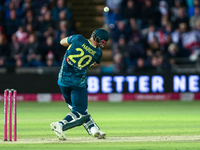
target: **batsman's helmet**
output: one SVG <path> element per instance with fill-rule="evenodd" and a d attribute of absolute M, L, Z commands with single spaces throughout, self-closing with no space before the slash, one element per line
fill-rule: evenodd
<path fill-rule="evenodd" d="M 91 36 L 92 37 L 93 37 L 96 42 L 100 44 L 99 45 L 103 47 L 104 45 L 105 44 L 106 44 L 109 38 L 109 33 L 104 29 L 98 29 L 94 31 L 93 32 Z"/>

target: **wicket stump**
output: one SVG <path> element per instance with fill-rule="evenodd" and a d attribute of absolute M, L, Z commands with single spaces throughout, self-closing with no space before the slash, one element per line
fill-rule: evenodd
<path fill-rule="evenodd" d="M 7 110 L 8 104 L 9 106 L 9 141 L 12 141 L 12 100 L 13 102 L 13 107 L 14 123 L 14 141 L 17 141 L 17 115 L 16 117 L 17 113 L 16 111 L 17 107 L 17 100 L 16 102 L 17 95 L 17 91 L 14 89 L 7 89 L 5 90 L 4 91 L 4 141 L 7 141 Z M 9 104 L 8 103 L 9 101 Z"/>

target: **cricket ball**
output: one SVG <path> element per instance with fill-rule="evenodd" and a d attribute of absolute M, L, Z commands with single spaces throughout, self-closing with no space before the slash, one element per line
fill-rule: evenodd
<path fill-rule="evenodd" d="M 104 12 L 108 12 L 109 10 L 110 9 L 106 6 L 105 8 L 104 6 Z"/>

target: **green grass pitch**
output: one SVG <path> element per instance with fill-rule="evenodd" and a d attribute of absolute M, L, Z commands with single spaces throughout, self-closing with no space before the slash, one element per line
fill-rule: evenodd
<path fill-rule="evenodd" d="M 17 111 L 17 120 L 18 118 L 17 131 L 18 138 L 17 142 L 3 142 L 4 134 L 4 130 L 3 126 L 4 122 L 3 107 L 3 102 L 0 102 L 0 150 L 56 150 L 108 150 L 112 149 L 117 150 L 200 150 L 200 102 L 182 102 L 169 101 L 165 102 L 121 102 L 117 103 L 101 102 L 89 102 L 88 110 L 96 122 L 107 135 L 107 139 L 96 139 L 88 135 L 84 128 L 82 126 L 71 129 L 66 132 L 67 141 L 59 141 L 54 133 L 50 128 L 50 123 L 63 119 L 69 111 L 65 102 L 40 103 L 34 102 L 18 102 Z"/>

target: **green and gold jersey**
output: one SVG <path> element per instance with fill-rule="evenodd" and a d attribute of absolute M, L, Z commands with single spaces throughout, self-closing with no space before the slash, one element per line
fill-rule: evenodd
<path fill-rule="evenodd" d="M 102 50 L 99 48 L 93 46 L 88 39 L 86 39 L 81 35 L 74 35 L 69 37 L 68 36 L 67 42 L 70 44 L 64 56 L 61 68 L 59 74 L 58 80 L 58 84 L 62 86 L 70 85 L 82 87 L 86 87 L 87 78 L 86 74 L 88 66 L 89 67 L 95 62 L 99 64 L 100 64 L 102 55 Z"/>

